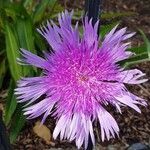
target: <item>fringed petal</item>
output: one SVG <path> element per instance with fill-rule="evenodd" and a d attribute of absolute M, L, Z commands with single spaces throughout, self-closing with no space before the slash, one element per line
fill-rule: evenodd
<path fill-rule="evenodd" d="M 106 53 L 106 54 L 111 56 L 113 61 L 116 62 L 126 59 L 132 55 L 132 53 L 130 53 L 130 54 L 126 52 L 127 48 L 129 48 L 130 44 L 131 43 L 124 43 L 124 41 L 128 39 L 134 35 L 136 33 L 131 33 L 127 34 L 126 31 L 127 28 L 123 28 L 117 31 L 116 30 L 116 29 L 118 25 L 114 27 L 105 37 L 104 41 L 102 43 L 102 47 L 101 45 L 100 51 Z"/>
<path fill-rule="evenodd" d="M 140 84 L 145 82 L 149 80 L 148 79 L 144 79 L 142 78 L 146 75 L 139 70 L 137 69 L 133 69 L 131 70 L 122 71 L 119 76 L 120 77 L 120 81 L 124 83 L 131 84 Z"/>
<path fill-rule="evenodd" d="M 115 120 L 103 107 L 99 107 L 97 110 L 97 115 L 100 123 L 101 131 L 101 137 L 103 142 L 105 139 L 105 135 L 108 141 L 111 137 L 111 134 L 114 138 L 116 133 L 118 136 L 119 128 Z"/>
<path fill-rule="evenodd" d="M 31 119 L 41 116 L 44 112 L 44 115 L 42 119 L 41 123 L 45 123 L 44 122 L 47 117 L 51 112 L 56 102 L 51 100 L 51 98 L 46 98 L 44 99 L 38 103 L 28 107 L 24 109 L 25 113 L 23 114 L 29 116 L 26 118 Z"/>
<path fill-rule="evenodd" d="M 93 28 L 92 22 L 92 18 L 89 22 L 88 19 L 89 18 L 85 17 L 83 28 L 83 40 L 84 44 L 86 44 L 88 49 L 92 48 L 91 47 L 96 50 L 98 45 L 98 41 L 99 43 L 98 38 L 97 32 L 98 32 L 99 21 L 96 22 Z"/>
<path fill-rule="evenodd" d="M 46 79 L 43 77 L 36 77 L 32 78 L 24 78 L 19 81 L 18 82 L 18 86 L 15 90 L 15 95 L 17 95 L 18 102 L 28 102 L 28 101 L 30 102 L 25 105 L 28 105 L 34 102 L 35 101 L 47 92 L 48 89 L 45 83 L 46 82 L 42 82 Z"/>
<path fill-rule="evenodd" d="M 123 104 L 132 108 L 138 112 L 141 113 L 141 111 L 137 105 L 137 104 L 140 105 L 146 106 L 146 102 L 142 99 L 136 96 L 135 95 L 128 92 L 124 93 L 123 94 L 119 96 L 115 96 L 116 100 L 117 100 Z"/>
<path fill-rule="evenodd" d="M 23 64 L 27 64 L 35 66 L 39 68 L 45 69 L 49 69 L 47 67 L 49 66 L 48 62 L 44 59 L 26 50 L 22 49 L 21 48 L 21 52 L 20 50 L 22 56 L 24 57 L 20 59 L 18 59 L 19 64 L 20 63 Z"/>

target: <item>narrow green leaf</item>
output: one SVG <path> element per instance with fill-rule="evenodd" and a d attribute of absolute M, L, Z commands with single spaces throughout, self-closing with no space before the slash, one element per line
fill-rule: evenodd
<path fill-rule="evenodd" d="M 136 54 L 141 54 L 147 51 L 146 49 L 146 45 L 144 44 L 141 45 L 137 47 L 138 46 L 130 48 L 128 50 Z"/>
<path fill-rule="evenodd" d="M 123 17 L 132 16 L 137 14 L 134 12 L 110 12 L 108 13 L 102 13 L 101 18 L 104 19 L 112 19 L 110 20 L 119 18 Z"/>
<path fill-rule="evenodd" d="M 32 5 L 33 1 L 34 0 L 23 0 L 23 4 L 25 8 L 30 7 Z"/>
<path fill-rule="evenodd" d="M 56 7 L 61 4 L 57 1 L 59 0 L 51 0 L 49 4 L 48 12 L 50 13 L 48 13 L 50 16 L 51 19 L 51 16 L 54 12 L 55 14 L 55 12 L 57 8 Z M 62 6 L 61 5 L 61 7 L 62 7 Z M 57 12 L 57 14 L 58 14 L 58 13 Z"/>
<path fill-rule="evenodd" d="M 28 14 L 26 10 L 21 3 L 9 3 L 11 4 L 7 5 L 6 6 L 4 9 L 6 13 L 6 16 L 10 18 L 8 19 L 12 18 L 15 22 L 18 16 L 19 17 L 28 17 Z"/>
<path fill-rule="evenodd" d="M 23 114 L 21 105 L 18 105 L 14 115 L 13 120 L 11 125 L 10 134 L 10 141 L 11 143 L 15 142 L 16 139 L 24 125 L 26 120 L 24 115 Z"/>
<path fill-rule="evenodd" d="M 129 65 L 134 65 L 135 64 L 144 62 L 149 61 L 150 61 L 150 59 L 148 59 L 148 56 L 146 51 L 145 53 L 139 54 L 134 56 L 130 58 L 119 62 L 119 64 L 125 67 L 125 68 L 131 66 Z"/>
<path fill-rule="evenodd" d="M 31 20 L 28 18 L 29 19 L 25 18 L 18 18 L 17 21 L 16 25 L 18 38 L 19 40 L 20 47 L 31 51 L 35 53 L 34 48 L 35 50 L 34 43 L 33 29 L 32 26 L 33 26 Z"/>
<path fill-rule="evenodd" d="M 9 4 L 10 2 L 10 0 L 0 0 L 0 8 L 3 8 L 4 6 Z"/>
<path fill-rule="evenodd" d="M 15 36 L 15 33 L 14 32 L 8 23 L 5 24 L 6 38 L 6 48 L 7 58 L 9 63 L 9 67 L 11 72 L 11 74 L 15 81 L 16 81 L 20 78 L 21 74 L 21 66 L 17 64 L 17 58 L 19 58 L 19 51 L 18 42 Z"/>
<path fill-rule="evenodd" d="M 141 30 L 139 30 L 141 34 L 142 35 L 147 48 L 148 57 L 150 60 L 150 42 L 148 38 L 146 37 L 145 33 Z"/>
<path fill-rule="evenodd" d="M 44 16 L 45 21 L 46 20 L 50 18 L 53 19 L 57 17 L 59 15 L 57 14 L 61 12 L 65 10 L 64 9 L 62 5 L 56 1 L 54 5 L 52 6 L 51 7 L 50 12 L 45 14 L 47 15 Z M 76 17 L 75 17 L 74 19 L 80 19 Z M 75 10 L 74 12 L 76 12 Z"/>
<path fill-rule="evenodd" d="M 33 22 L 37 22 L 41 20 L 45 11 L 48 6 L 51 7 L 53 7 L 51 6 L 55 4 L 57 0 L 42 0 L 37 6 L 35 9 L 35 12 L 33 14 Z"/>
<path fill-rule="evenodd" d="M 8 95 L 6 100 L 5 111 L 5 118 L 4 116 L 5 124 L 8 125 L 9 124 L 12 116 L 16 108 L 17 104 L 16 97 L 15 99 L 14 92 L 15 84 L 11 79 L 10 84 L 8 91 Z"/>
<path fill-rule="evenodd" d="M 76 9 L 75 11 L 74 9 L 74 14 L 72 18 L 73 20 L 77 20 L 77 21 L 81 19 L 81 16 L 85 15 L 84 14 L 84 10 L 82 10 Z M 63 8 L 60 4 L 60 10 L 58 10 L 58 14 L 59 13 L 64 10 L 63 9 Z M 61 9 L 61 7 L 62 7 L 62 8 Z M 56 15 L 57 17 L 57 14 Z"/>
<path fill-rule="evenodd" d="M 47 49 L 45 40 L 43 39 L 39 33 L 35 32 L 35 44 L 38 49 L 42 51 Z"/>
<path fill-rule="evenodd" d="M 33 29 L 32 20 L 31 22 L 30 18 L 19 18 L 17 19 L 16 28 L 18 37 L 19 45 L 20 48 L 26 49 L 34 53 L 36 53 L 34 45 L 34 40 Z M 25 66 L 27 67 L 23 67 L 23 75 L 25 76 L 31 74 L 32 72 L 33 71 L 31 66 Z"/>
<path fill-rule="evenodd" d="M 5 65 L 5 59 L 3 59 L 1 63 L 0 61 L 0 89 L 1 89 L 3 82 L 3 81 L 5 74 L 6 70 Z"/>
<path fill-rule="evenodd" d="M 110 30 L 111 32 L 111 29 L 117 25 L 118 23 L 119 25 L 119 22 L 115 22 L 107 25 L 101 25 L 100 30 L 100 36 L 103 38 Z"/>
<path fill-rule="evenodd" d="M 4 76 L 0 76 L 0 89 L 1 89 L 3 84 Z"/>

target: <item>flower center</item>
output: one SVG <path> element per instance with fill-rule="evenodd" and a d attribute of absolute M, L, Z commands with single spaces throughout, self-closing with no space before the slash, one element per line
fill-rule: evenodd
<path fill-rule="evenodd" d="M 88 81 L 89 79 L 90 78 L 86 75 L 79 75 L 78 78 L 79 83 L 84 83 Z"/>
<path fill-rule="evenodd" d="M 82 76 L 81 75 L 80 80 L 84 82 L 84 81 L 88 81 L 88 77 L 86 76 Z"/>

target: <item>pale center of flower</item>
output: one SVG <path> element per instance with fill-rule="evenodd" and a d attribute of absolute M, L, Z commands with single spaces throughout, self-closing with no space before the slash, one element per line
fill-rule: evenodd
<path fill-rule="evenodd" d="M 78 80 L 80 83 L 83 82 L 81 83 L 86 82 L 89 80 L 89 77 L 86 75 L 80 75 L 78 78 Z"/>

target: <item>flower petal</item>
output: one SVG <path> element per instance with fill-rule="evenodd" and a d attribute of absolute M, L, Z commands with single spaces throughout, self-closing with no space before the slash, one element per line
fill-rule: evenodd
<path fill-rule="evenodd" d="M 115 132 L 118 136 L 119 128 L 114 118 L 101 106 L 101 108 L 100 106 L 97 110 L 97 113 L 101 128 L 101 133 L 102 141 L 106 140 L 105 139 L 105 135 L 108 141 L 109 140 L 112 134 L 113 138 L 114 136 Z"/>
<path fill-rule="evenodd" d="M 53 108 L 55 103 L 56 103 L 55 101 L 51 101 L 51 100 L 50 98 L 46 98 L 44 99 L 38 103 L 24 109 L 25 112 L 24 115 L 29 115 L 28 118 L 28 119 L 32 119 L 37 117 L 43 114 L 44 113 L 45 113 L 43 119 L 42 118 L 42 123 L 44 123 L 44 122 L 47 117 L 51 112 L 52 108 Z"/>
<path fill-rule="evenodd" d="M 133 69 L 131 70 L 122 71 L 119 76 L 120 76 L 122 82 L 129 84 L 140 84 L 145 82 L 149 80 L 147 79 L 139 79 L 144 76 L 146 75 L 139 70 L 137 69 Z"/>
<path fill-rule="evenodd" d="M 135 33 L 126 34 L 126 28 L 123 28 L 117 31 L 116 30 L 116 29 L 118 25 L 114 27 L 110 32 L 110 33 L 107 34 L 103 42 L 102 43 L 102 47 L 101 45 L 100 51 L 107 53 L 107 55 L 110 55 L 115 62 L 117 62 L 121 60 L 125 59 L 131 56 L 132 53 L 128 53 L 127 54 L 126 49 L 130 46 L 129 43 L 123 43 L 125 39 L 126 40 L 135 34 Z"/>
<path fill-rule="evenodd" d="M 128 95 L 123 95 L 121 96 L 115 97 L 118 101 L 132 108 L 138 112 L 141 113 L 141 111 L 137 105 L 136 106 L 137 102 L 137 101 L 133 99 Z"/>
<path fill-rule="evenodd" d="M 49 69 L 47 67 L 49 66 L 48 62 L 44 59 L 26 50 L 22 49 L 21 50 L 21 55 L 24 57 L 22 59 L 18 59 L 19 62 L 23 64 L 26 64 L 33 65 L 40 68 L 45 69 Z"/>
<path fill-rule="evenodd" d="M 29 101 L 28 105 L 32 103 L 38 99 L 40 97 L 47 92 L 48 89 L 44 81 L 45 81 L 45 78 L 43 77 L 35 77 L 33 78 L 25 78 L 21 79 L 18 83 L 18 88 L 15 89 L 15 95 L 17 95 L 18 102 L 25 102 Z"/>
<path fill-rule="evenodd" d="M 96 22 L 93 28 L 92 22 L 92 18 L 89 22 L 88 19 L 89 18 L 85 17 L 84 21 L 83 32 L 84 30 L 83 35 L 83 41 L 82 41 L 85 45 L 86 43 L 87 49 L 91 49 L 92 46 L 94 46 L 92 51 L 90 52 L 93 52 L 97 50 L 98 44 L 98 37 L 97 33 L 98 31 L 99 21 Z"/>

